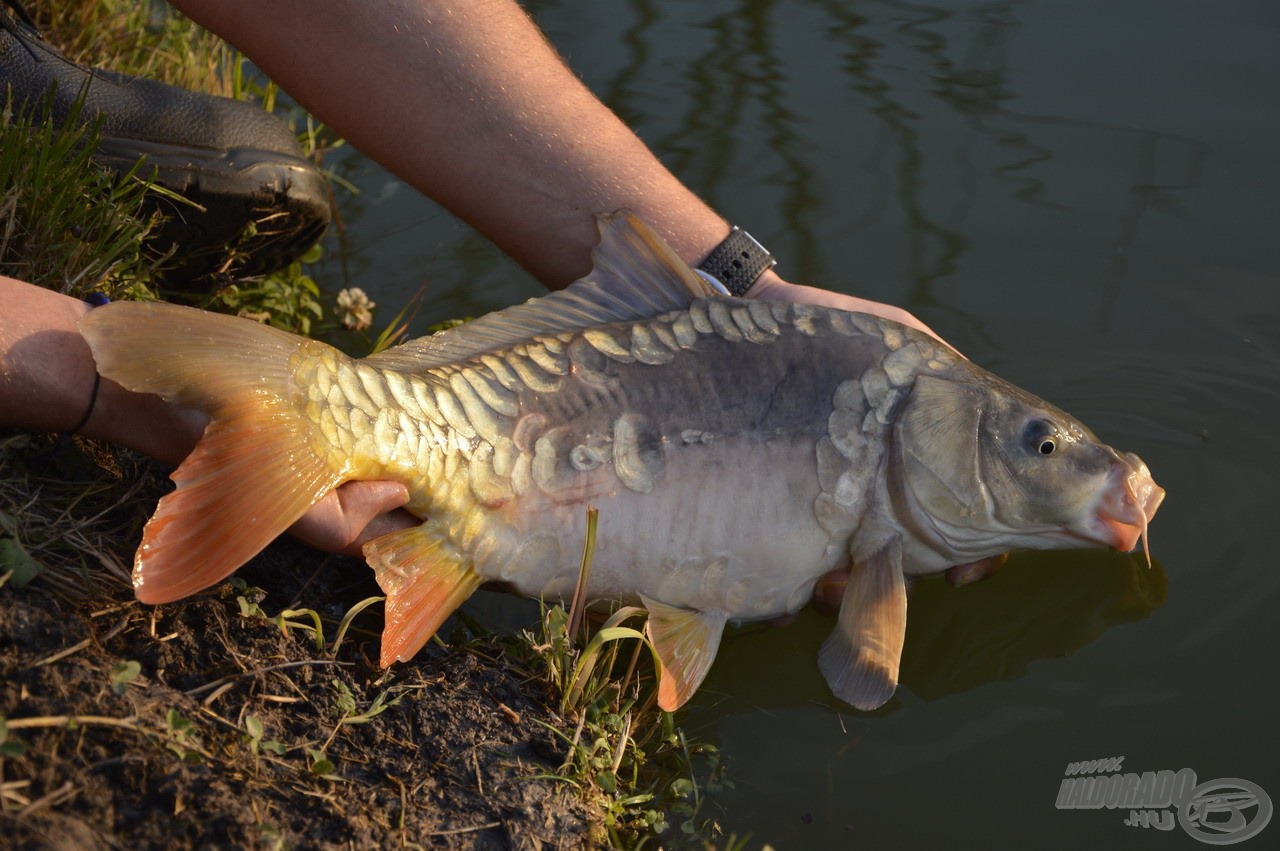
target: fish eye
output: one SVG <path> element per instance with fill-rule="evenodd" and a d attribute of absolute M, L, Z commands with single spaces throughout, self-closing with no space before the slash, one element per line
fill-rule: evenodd
<path fill-rule="evenodd" d="M 1053 455 L 1058 449 L 1060 440 L 1058 427 L 1051 421 L 1040 418 L 1036 418 L 1027 423 L 1023 432 L 1024 445 L 1029 449 L 1043 456 Z"/>

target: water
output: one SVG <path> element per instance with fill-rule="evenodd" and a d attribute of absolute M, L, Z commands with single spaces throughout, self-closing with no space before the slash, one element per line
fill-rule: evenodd
<path fill-rule="evenodd" d="M 539 20 L 587 83 L 628 120 L 681 178 L 773 249 L 785 277 L 906 306 L 976 361 L 1083 418 L 1109 443 L 1142 455 L 1169 496 L 1151 531 L 1156 566 L 1117 553 L 1020 554 L 994 579 L 960 590 L 929 582 L 913 597 L 901 689 L 883 710 L 862 714 L 830 697 L 816 667 L 817 650 L 833 622 L 809 612 L 788 629 L 730 631 L 710 677 L 680 722 L 723 748 L 735 787 L 718 797 L 725 828 L 784 849 L 934 842 L 1045 847 L 1188 847 L 1187 836 L 1123 826 L 1127 810 L 1057 810 L 1054 802 L 1068 762 L 1123 755 L 1126 771 L 1193 768 L 1201 779 L 1244 777 L 1280 799 L 1273 707 L 1279 696 L 1270 654 L 1280 643 L 1274 610 L 1280 583 L 1271 535 L 1280 475 L 1280 209 L 1279 6 L 1266 0 L 1216 4 L 1162 0 L 994 3 L 613 0 L 593 3 L 546 0 L 533 5 Z M 348 211 L 344 253 L 319 273 L 329 287 L 360 283 L 383 305 L 383 321 L 425 286 L 419 324 L 496 309 L 541 291 L 484 241 L 358 155 L 337 163 L 365 192 Z"/>

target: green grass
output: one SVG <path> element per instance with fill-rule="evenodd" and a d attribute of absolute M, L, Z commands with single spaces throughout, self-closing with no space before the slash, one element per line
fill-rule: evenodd
<path fill-rule="evenodd" d="M 9 103 L 5 91 L 0 93 L 3 146 L 0 150 L 0 273 L 79 297 L 98 290 L 113 298 L 154 298 L 161 293 L 165 258 L 148 249 L 145 239 L 159 224 L 145 201 L 148 190 L 145 162 L 128 175 L 111 175 L 96 168 L 90 160 L 98 135 L 97 127 L 79 127 L 74 119 L 64 128 L 55 128 L 40 105 Z M 343 143 L 302 110 L 285 102 L 275 84 L 252 72 L 244 58 L 211 34 L 164 5 L 133 0 L 44 0 L 28 5 L 45 38 L 74 62 L 258 104 L 294 127 L 304 154 L 320 165 L 325 152 Z M 236 241 L 224 247 L 226 274 L 215 275 L 186 291 L 164 286 L 163 295 L 213 310 L 244 315 L 303 335 L 337 327 L 336 317 L 307 267 L 322 256 L 319 245 L 288 267 L 251 281 L 237 280 L 234 271 L 243 248 L 267 222 L 249 222 Z M 354 191 L 351 186 L 338 182 L 341 191 Z"/>
<path fill-rule="evenodd" d="M 89 160 L 99 137 L 100 122 L 80 127 L 78 107 L 65 128 L 55 127 L 50 115 L 50 102 L 16 106 L 6 98 L 0 111 L 0 273 L 78 297 L 100 288 L 113 298 L 147 295 L 153 263 L 143 250 L 143 241 L 157 220 L 143 211 L 148 184 L 135 171 L 117 176 L 101 170 Z"/>
<path fill-rule="evenodd" d="M 90 67 L 98 67 L 149 78 L 190 89 L 226 96 L 233 96 L 233 67 L 237 61 L 237 53 L 219 38 L 197 26 L 165 5 L 145 0 L 27 0 L 24 4 L 47 40 L 58 47 L 69 60 Z"/>
<path fill-rule="evenodd" d="M 625 605 L 612 610 L 599 626 L 591 628 L 585 599 L 594 551 L 597 510 L 588 507 L 587 532 L 574 599 L 568 611 L 562 605 L 543 606 L 539 632 L 525 631 L 514 651 L 556 694 L 567 728 L 552 730 L 566 744 L 568 756 L 554 777 L 575 785 L 601 814 L 609 848 L 643 848 L 655 843 L 667 847 L 710 848 L 722 840 L 734 848 L 736 839 L 725 840 L 706 797 L 730 786 L 718 749 L 706 743 L 691 743 L 676 724 L 674 715 L 657 707 L 655 676 L 658 658 L 644 631 L 645 609 Z"/>

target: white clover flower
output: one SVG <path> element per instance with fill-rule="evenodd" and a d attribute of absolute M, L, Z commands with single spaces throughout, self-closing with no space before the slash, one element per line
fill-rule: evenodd
<path fill-rule="evenodd" d="M 360 287 L 352 287 L 340 291 L 337 296 L 337 306 L 336 311 L 341 318 L 341 324 L 348 329 L 355 331 L 362 331 L 368 329 L 372 323 L 372 310 L 377 306 Z"/>

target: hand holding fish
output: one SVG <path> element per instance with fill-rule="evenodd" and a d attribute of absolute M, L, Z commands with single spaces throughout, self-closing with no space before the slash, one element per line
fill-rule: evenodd
<path fill-rule="evenodd" d="M 386 534 L 419 525 L 421 521 L 405 511 L 398 510 L 409 501 L 410 496 L 404 484 L 396 481 L 350 481 L 327 493 L 288 529 L 289 533 L 304 543 L 319 550 L 360 557 L 365 544 Z"/>
<path fill-rule="evenodd" d="M 908 311 L 899 307 L 833 291 L 788 282 L 774 274 L 763 276 L 748 294 L 751 298 L 766 301 L 812 304 L 846 311 L 872 314 L 923 332 L 950 346 L 941 336 Z"/>

